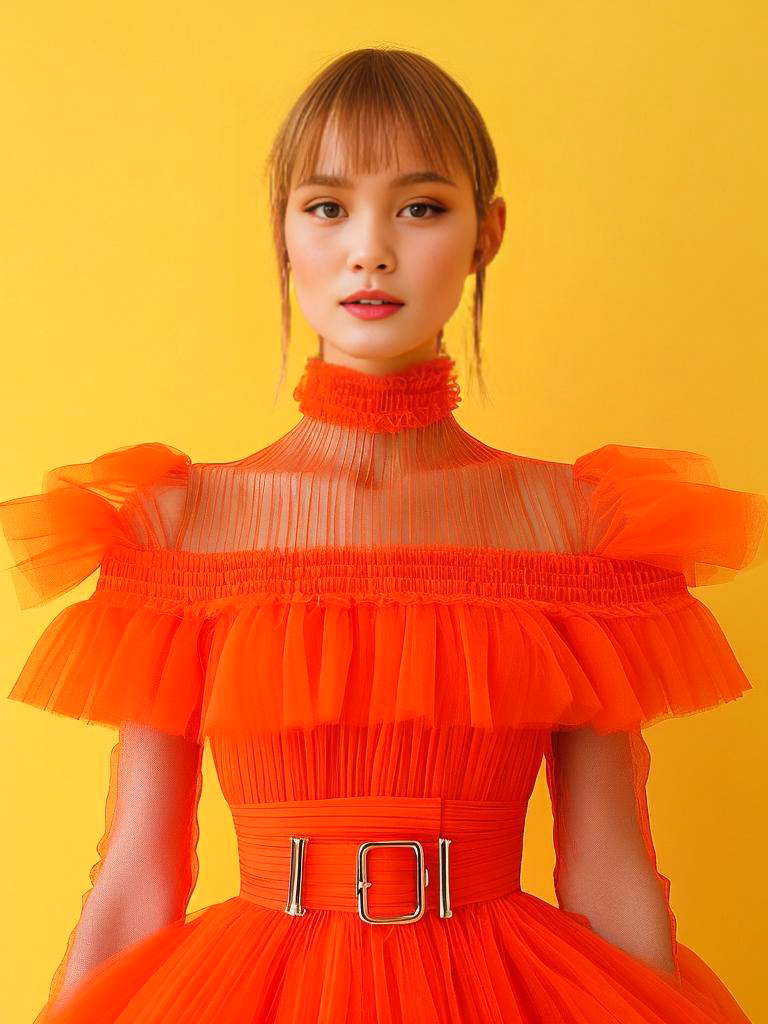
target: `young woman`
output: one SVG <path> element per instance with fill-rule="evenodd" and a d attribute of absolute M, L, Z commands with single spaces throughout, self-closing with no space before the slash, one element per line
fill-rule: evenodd
<path fill-rule="evenodd" d="M 452 414 L 461 399 L 452 359 L 442 348 L 443 327 L 459 305 L 468 274 L 474 276 L 474 350 L 478 363 L 484 275 L 503 239 L 505 214 L 493 148 L 478 110 L 457 83 L 425 57 L 395 49 L 366 49 L 344 55 L 321 72 L 289 111 L 270 156 L 271 200 L 283 306 L 283 360 L 289 332 L 290 288 L 320 341 L 293 393 L 303 417 L 283 437 L 235 462 L 202 464 L 165 443 L 138 444 L 51 471 L 42 492 L 0 504 L 0 520 L 15 558 L 14 581 L 23 608 L 59 596 L 99 568 L 95 592 L 59 613 L 36 644 L 9 696 L 37 707 L 117 728 L 105 826 L 82 911 L 38 1021 L 230 1024 L 334 1022 L 723 1024 L 748 1020 L 713 970 L 676 939 L 667 878 L 657 870 L 645 794 L 649 760 L 642 727 L 739 697 L 750 685 L 717 622 L 688 587 L 727 579 L 761 555 L 768 505 L 764 496 L 720 488 L 710 461 L 696 453 L 606 444 L 569 465 L 494 450 L 464 430 Z M 186 914 L 195 879 L 201 753 L 207 738 L 237 834 L 241 891 L 220 904 Z M 527 803 L 543 758 L 553 804 L 557 907 L 520 889 L 520 864 Z"/>

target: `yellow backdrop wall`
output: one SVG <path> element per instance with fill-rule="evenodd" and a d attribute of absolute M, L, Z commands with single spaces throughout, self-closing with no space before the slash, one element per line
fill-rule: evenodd
<path fill-rule="evenodd" d="M 768 494 L 766 399 L 766 148 L 759 124 L 765 101 L 765 5 L 745 3 L 487 2 L 473 7 L 394 0 L 372 13 L 344 0 L 330 7 L 299 0 L 290 9 L 242 3 L 63 4 L 11 0 L 0 11 L 0 105 L 4 158 L 0 164 L 0 273 L 3 399 L 0 405 L 3 457 L 1 498 L 37 492 L 44 470 L 141 441 L 163 440 L 202 460 L 232 460 L 266 445 L 297 421 L 291 389 L 316 341 L 296 310 L 289 380 L 273 408 L 279 356 L 279 308 L 261 167 L 282 113 L 323 62 L 348 49 L 385 43 L 418 49 L 456 76 L 482 109 L 497 147 L 508 214 L 507 239 L 488 273 L 484 345 L 487 403 L 467 379 L 468 303 L 447 327 L 446 342 L 462 378 L 461 423 L 488 443 L 514 452 L 565 461 L 609 441 L 706 452 L 720 469 L 722 485 Z M 707 714 L 658 724 L 646 733 L 654 759 L 649 792 L 660 869 L 670 877 L 680 939 L 712 965 L 755 1021 L 768 1016 L 763 956 L 766 756 L 768 681 L 765 566 L 732 585 L 697 592 L 718 617 L 755 688 L 745 699 Z M 38 1011 L 77 913 L 102 826 L 112 732 L 0 700 L 4 921 L 0 957 L 14 983 L 2 985 L 2 1020 L 22 1024 Z M 234 835 L 206 750 L 199 853 L 202 871 L 190 910 L 230 897 L 238 886 Z M 93 580 L 51 605 L 21 614 L 8 577 L 0 588 L 3 693 L 7 693 L 35 639 L 59 608 L 92 592 Z M 540 776 L 527 829 L 523 887 L 552 900 L 551 814 Z"/>

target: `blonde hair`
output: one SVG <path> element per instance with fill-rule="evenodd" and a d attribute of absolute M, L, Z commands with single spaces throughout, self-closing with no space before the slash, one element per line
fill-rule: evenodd
<path fill-rule="evenodd" d="M 332 117 L 353 158 L 352 173 L 370 173 L 382 165 L 398 164 L 394 131 L 371 132 L 371 125 L 405 126 L 430 167 L 447 174 L 451 158 L 465 168 L 472 183 L 478 227 L 493 198 L 498 181 L 496 153 L 480 112 L 461 86 L 432 60 L 412 51 L 385 46 L 353 50 L 333 60 L 307 86 L 283 120 L 266 161 L 272 229 L 281 293 L 281 369 L 278 390 L 285 376 L 291 324 L 290 293 L 290 271 L 284 233 L 284 218 L 292 180 L 301 180 L 314 171 L 326 125 Z M 475 271 L 473 310 L 473 348 L 479 380 L 483 390 L 480 343 L 486 268 L 481 264 Z M 438 351 L 442 343 L 442 329 L 438 339 Z"/>

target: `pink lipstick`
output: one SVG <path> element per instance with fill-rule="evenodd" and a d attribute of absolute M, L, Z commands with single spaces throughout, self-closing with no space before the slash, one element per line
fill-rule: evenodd
<path fill-rule="evenodd" d="M 393 295 L 377 289 L 371 290 L 360 290 L 346 297 L 341 303 L 351 314 L 361 319 L 371 320 L 389 317 L 405 304 Z"/>

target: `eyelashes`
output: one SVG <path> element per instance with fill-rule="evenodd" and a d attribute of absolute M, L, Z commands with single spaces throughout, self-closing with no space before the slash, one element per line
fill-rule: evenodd
<path fill-rule="evenodd" d="M 432 210 L 433 216 L 427 217 L 409 217 L 405 219 L 424 220 L 434 219 L 439 215 L 446 212 L 446 208 L 434 203 L 426 202 L 416 202 L 407 204 L 403 209 L 422 208 Z M 320 201 L 307 208 L 305 212 L 312 215 L 316 209 L 327 207 L 336 207 L 340 208 L 341 204 L 335 201 Z M 331 221 L 341 219 L 337 217 L 319 217 L 315 219 Z"/>

